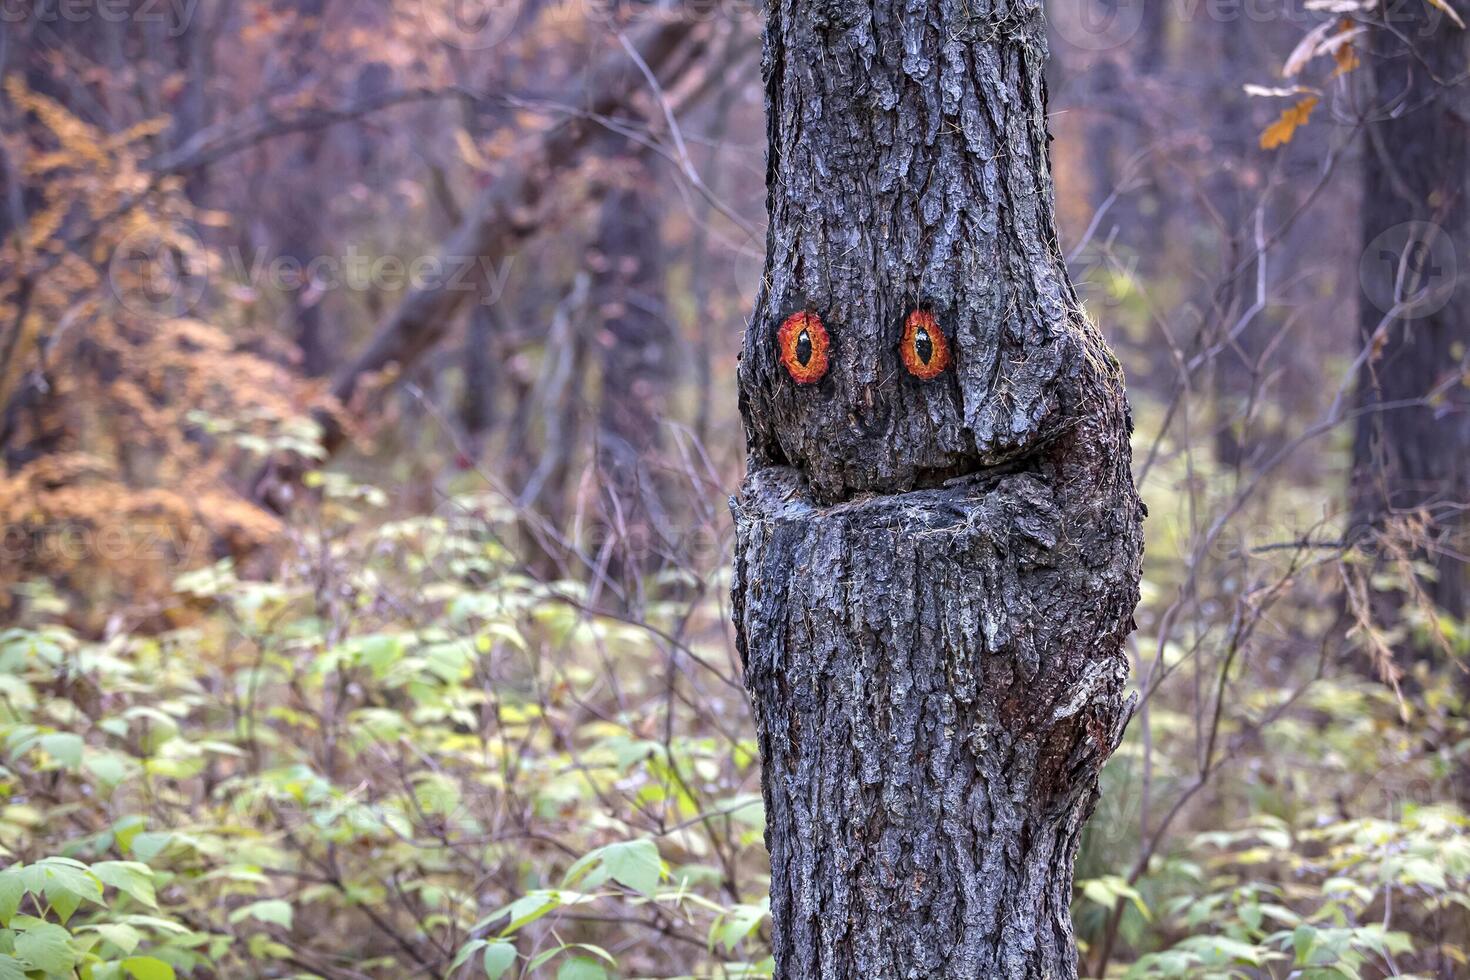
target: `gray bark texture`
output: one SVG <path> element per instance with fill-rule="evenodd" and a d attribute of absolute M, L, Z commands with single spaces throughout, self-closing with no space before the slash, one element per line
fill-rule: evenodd
<path fill-rule="evenodd" d="M 779 978 L 1069 978 L 1078 975 L 1069 911 L 1072 866 L 1082 826 L 1096 802 L 1098 771 L 1118 743 L 1129 714 L 1123 646 L 1137 599 L 1143 509 L 1131 483 L 1128 414 L 1119 366 L 1079 309 L 1056 240 L 1045 121 L 1044 26 L 1039 1 L 774 0 L 766 31 L 770 230 L 764 281 L 742 354 L 739 381 L 750 473 L 732 504 L 738 532 L 733 610 L 762 749 L 776 973 Z M 801 385 L 783 363 L 777 337 L 782 322 L 799 310 L 817 314 L 830 338 L 825 375 Z M 907 315 L 930 311 L 953 360 L 930 381 L 905 366 L 900 351 Z"/>

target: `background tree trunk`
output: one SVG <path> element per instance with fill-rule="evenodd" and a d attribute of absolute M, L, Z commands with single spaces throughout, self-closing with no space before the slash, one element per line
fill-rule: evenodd
<path fill-rule="evenodd" d="M 1128 720 L 1122 645 L 1138 595 L 1142 508 L 1129 477 L 1128 420 L 1118 365 L 1079 309 L 1056 242 L 1045 123 L 1044 28 L 1037 0 L 1004 5 L 788 0 L 771 5 L 766 36 L 770 235 L 763 287 L 746 339 L 739 380 L 751 470 L 733 506 L 737 525 L 735 620 L 763 756 L 775 958 L 780 978 L 1075 977 L 1076 957 L 1069 915 L 1071 869 L 1082 825 L 1096 801 L 1097 776 Z M 828 372 L 814 384 L 797 385 L 780 359 L 776 338 L 782 320 L 802 309 L 819 315 L 831 337 Z M 908 372 L 899 351 L 908 312 L 930 310 L 954 361 L 932 381 Z"/>
<path fill-rule="evenodd" d="M 1264 180 L 1250 168 L 1251 151 L 1258 139 L 1248 100 L 1240 83 L 1221 87 L 1210 145 L 1220 162 L 1207 184 L 1213 210 L 1218 216 L 1219 285 L 1201 291 L 1197 303 L 1203 317 L 1201 328 L 1208 344 L 1226 344 L 1214 362 L 1213 389 L 1216 412 L 1214 446 L 1222 466 L 1238 471 L 1248 468 L 1262 436 L 1250 411 L 1259 399 L 1264 358 L 1277 327 L 1263 310 L 1246 320 L 1231 340 L 1229 336 L 1256 300 L 1260 257 L 1256 255 L 1254 213 Z M 1254 69 L 1252 39 L 1237 20 L 1211 24 L 1222 72 L 1230 79 L 1248 79 Z"/>
<path fill-rule="evenodd" d="M 1375 30 L 1372 72 L 1379 117 L 1369 125 L 1364 165 L 1361 327 L 1364 342 L 1376 348 L 1359 373 L 1358 402 L 1364 410 L 1355 429 L 1353 499 L 1356 526 L 1382 528 L 1391 515 L 1423 510 L 1434 544 L 1422 553 L 1438 574 L 1423 587 L 1445 613 L 1462 618 L 1467 610 L 1465 506 L 1470 505 L 1470 392 L 1461 380 L 1470 364 L 1470 288 L 1463 276 L 1470 233 L 1470 205 L 1466 199 L 1466 178 L 1470 160 L 1470 104 L 1464 78 L 1470 59 L 1470 33 L 1459 29 L 1427 5 L 1395 5 L 1392 29 Z M 1386 318 L 1396 299 L 1402 301 L 1401 316 Z"/>
<path fill-rule="evenodd" d="M 675 331 L 664 298 L 664 268 L 654 176 L 643 154 L 633 153 L 609 162 L 619 170 L 623 184 L 605 195 L 591 258 L 593 266 L 592 299 L 601 368 L 595 455 L 598 476 L 602 532 L 611 548 L 608 574 L 633 593 L 642 572 L 658 569 L 659 557 L 677 546 L 667 511 L 659 455 L 669 396 L 675 377 Z"/>
<path fill-rule="evenodd" d="M 290 176 L 270 187 L 270 205 L 267 212 L 275 248 L 303 269 L 312 269 L 315 258 L 331 253 L 320 237 L 321 219 L 326 207 L 322 181 L 318 179 L 327 133 L 318 129 L 295 137 L 285 170 Z M 327 376 L 336 365 L 335 351 L 341 342 L 329 335 L 323 315 L 322 298 L 307 284 L 293 290 L 287 298 L 290 308 L 291 332 L 300 352 L 303 373 L 313 377 Z M 292 28 L 286 39 L 282 70 L 293 88 L 307 86 L 316 60 L 320 55 L 326 0 L 286 0 L 275 5 L 278 12 L 294 17 Z"/>

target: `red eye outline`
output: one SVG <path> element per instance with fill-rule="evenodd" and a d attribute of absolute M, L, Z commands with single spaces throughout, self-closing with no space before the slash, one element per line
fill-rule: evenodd
<path fill-rule="evenodd" d="M 819 316 L 811 311 L 799 311 L 788 316 L 782 323 L 777 334 L 778 347 L 781 362 L 794 381 L 801 386 L 815 384 L 827 373 L 829 365 L 828 356 L 830 337 Z"/>
<path fill-rule="evenodd" d="M 900 347 L 900 356 L 909 373 L 924 381 L 932 380 L 944 372 L 951 364 L 951 357 L 947 341 L 934 316 L 928 310 L 916 309 L 910 313 L 906 319 Z M 923 357 L 927 346 L 928 358 Z"/>

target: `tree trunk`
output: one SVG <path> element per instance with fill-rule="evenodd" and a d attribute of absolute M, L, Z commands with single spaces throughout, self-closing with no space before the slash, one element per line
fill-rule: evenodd
<path fill-rule="evenodd" d="M 1197 303 L 1204 315 L 1202 346 L 1224 342 L 1244 312 L 1255 303 L 1259 268 L 1253 216 L 1262 181 L 1249 170 L 1256 138 L 1247 98 L 1240 85 L 1260 68 L 1252 62 L 1259 52 L 1259 42 L 1234 19 L 1213 25 L 1220 74 L 1231 81 L 1216 96 L 1211 142 L 1218 164 L 1207 185 L 1214 210 L 1218 213 L 1220 242 L 1212 249 L 1219 255 L 1220 283 L 1212 290 L 1203 291 Z M 1264 357 L 1276 326 L 1268 321 L 1266 309 L 1252 318 L 1216 357 L 1213 369 L 1216 456 L 1223 467 L 1240 472 L 1256 454 L 1260 432 L 1255 432 L 1250 410 L 1259 392 Z"/>
<path fill-rule="evenodd" d="M 602 366 L 596 444 L 601 530 L 611 548 L 607 574 L 633 591 L 638 577 L 659 565 L 657 558 L 677 546 L 665 506 L 666 488 L 660 472 L 661 429 L 674 376 L 675 334 L 664 300 L 662 250 L 653 172 L 641 154 L 629 154 L 613 162 L 627 184 L 606 194 L 591 257 L 593 268 L 592 299 Z"/>
<path fill-rule="evenodd" d="M 466 466 L 478 463 L 483 455 L 486 441 L 495 424 L 496 395 L 500 390 L 502 344 L 500 319 L 493 307 L 482 301 L 472 308 L 466 330 L 466 339 L 461 355 L 463 386 L 458 406 L 458 417 L 463 429 L 470 458 L 462 462 Z"/>
<path fill-rule="evenodd" d="M 1356 527 L 1382 529 L 1390 517 L 1422 510 L 1431 544 L 1420 554 L 1438 573 L 1422 587 L 1447 614 L 1463 618 L 1467 610 L 1465 506 L 1470 503 L 1470 391 L 1461 380 L 1470 365 L 1470 290 L 1461 273 L 1470 236 L 1470 203 L 1466 199 L 1466 176 L 1470 161 L 1470 101 L 1464 79 L 1470 60 L 1470 36 L 1427 5 L 1394 4 L 1392 29 L 1375 30 L 1372 69 L 1379 115 L 1369 126 L 1364 165 L 1361 325 L 1364 341 L 1376 348 L 1359 375 L 1358 401 L 1363 410 L 1355 433 L 1353 496 Z"/>
<path fill-rule="evenodd" d="M 321 164 L 326 134 L 321 130 L 305 132 L 294 138 L 283 176 L 274 181 L 270 219 L 281 254 L 294 260 L 300 269 L 311 269 L 316 258 L 327 253 L 322 243 L 322 223 L 327 210 Z M 292 332 L 300 353 L 302 372 L 311 377 L 327 376 L 336 366 L 336 338 L 329 337 L 321 303 L 323 299 L 310 284 L 303 284 L 287 297 L 292 309 Z M 313 62 L 322 57 L 321 46 L 325 0 L 278 0 L 275 6 L 277 13 L 294 17 L 291 33 L 286 38 L 283 70 L 293 87 L 303 86 L 314 70 Z"/>
<path fill-rule="evenodd" d="M 1056 242 L 1045 123 L 1044 30 L 1039 2 L 967 5 L 948 0 L 780 0 L 770 8 L 766 37 L 770 225 L 766 271 L 738 373 L 751 470 L 733 505 L 737 527 L 735 621 L 762 747 L 776 975 L 786 978 L 1076 977 L 1076 955 L 1069 915 L 1072 865 L 1082 826 L 1097 800 L 1097 775 L 1127 723 L 1125 639 L 1138 593 L 1142 509 L 1129 476 L 1128 420 L 1119 366 L 1079 309 Z"/>

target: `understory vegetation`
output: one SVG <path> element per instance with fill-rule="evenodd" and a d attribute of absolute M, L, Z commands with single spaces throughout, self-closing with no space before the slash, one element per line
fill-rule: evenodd
<path fill-rule="evenodd" d="M 166 977 L 171 976 L 769 976 L 758 762 L 727 624 L 726 577 L 670 574 L 654 584 L 638 617 L 600 611 L 584 579 L 536 580 L 517 558 L 526 530 L 508 501 L 468 473 L 432 514 L 399 515 L 382 492 L 335 475 L 309 477 L 318 501 L 283 532 L 290 543 L 267 573 L 247 577 L 228 559 L 179 573 L 148 608 L 114 610 L 101 637 L 86 639 L 64 625 L 67 599 L 38 580 L 25 584 L 25 622 L 0 634 L 0 742 L 4 747 L 0 844 L 14 863 L 0 875 L 0 976 Z M 1076 911 L 1085 960 L 1110 933 L 1140 955 L 1118 977 L 1448 976 L 1465 967 L 1470 907 L 1470 835 L 1452 799 L 1470 748 L 1449 672 L 1420 671 L 1407 698 L 1349 664 L 1369 643 L 1342 624 L 1331 594 L 1358 566 L 1337 552 L 1231 546 L 1194 587 L 1201 593 L 1159 638 L 1184 563 L 1153 561 L 1135 645 L 1134 684 L 1147 694 L 1113 762 L 1078 865 Z M 1150 479 L 1151 555 L 1166 557 L 1182 471 Z M 1465 635 L 1441 620 L 1442 638 L 1463 654 Z"/>

